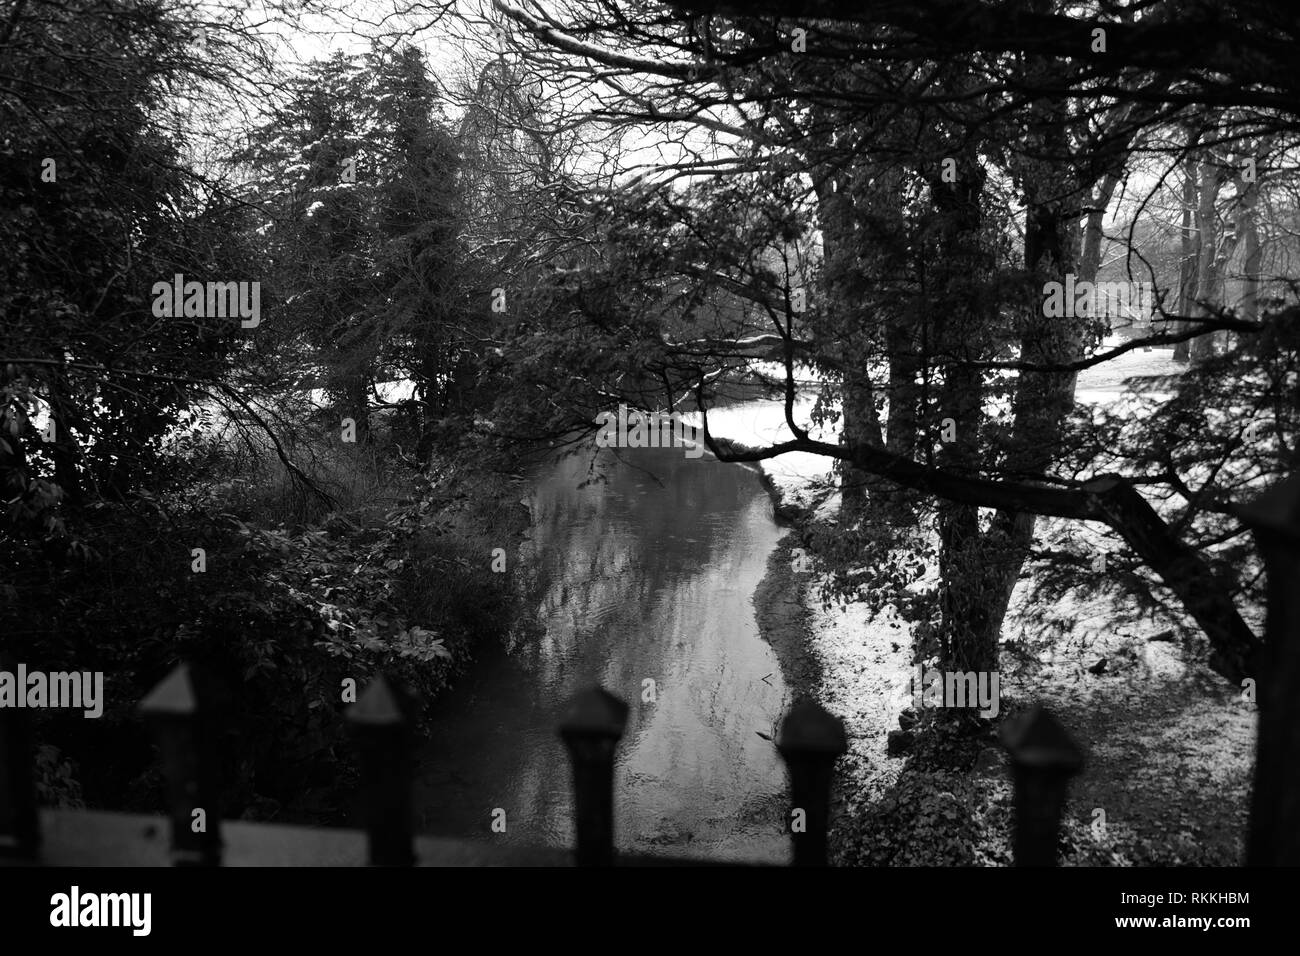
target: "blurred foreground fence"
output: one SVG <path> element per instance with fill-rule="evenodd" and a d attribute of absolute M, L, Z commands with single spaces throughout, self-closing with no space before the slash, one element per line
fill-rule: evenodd
<path fill-rule="evenodd" d="M 673 856 L 616 854 L 614 775 L 616 751 L 627 721 L 627 705 L 597 686 L 572 698 L 558 728 L 569 755 L 573 777 L 575 847 L 572 852 L 546 847 L 527 848 L 415 835 L 412 788 L 416 740 L 413 700 L 383 675 L 375 679 L 346 714 L 359 754 L 365 831 L 220 820 L 215 754 L 216 716 L 204 703 L 201 680 L 182 663 L 141 702 L 140 708 L 153 731 L 166 775 L 169 818 L 95 811 L 38 810 L 35 799 L 32 751 L 23 710 L 0 708 L 0 865 L 160 865 L 203 866 L 460 865 L 621 866 L 712 865 L 714 860 Z M 1004 741 L 1010 755 L 1017 802 L 1016 858 L 1024 865 L 1053 865 L 1068 779 L 1081 767 L 1081 756 L 1060 725 L 1037 707 L 1004 725 Z M 794 866 L 815 866 L 827 863 L 827 835 L 834 764 L 848 747 L 843 723 L 812 701 L 796 702 L 782 721 L 775 743 L 788 768 L 791 810 L 787 817 Z"/>
<path fill-rule="evenodd" d="M 24 709 L 0 708 L 0 864 L 34 865 L 543 865 L 709 865 L 710 859 L 615 853 L 614 766 L 629 709 L 599 687 L 577 694 L 557 728 L 570 756 L 574 786 L 575 849 L 502 847 L 487 842 L 416 836 L 413 825 L 412 788 L 416 739 L 413 701 L 382 675 L 373 681 L 346 714 L 359 751 L 365 831 L 220 821 L 214 744 L 220 716 L 204 703 L 203 681 L 182 663 L 139 706 L 155 735 L 167 778 L 169 818 L 92 811 L 38 810 L 35 797 L 33 752 Z M 1300 865 L 1300 479 L 1297 475 L 1279 484 L 1237 512 L 1256 537 L 1268 577 L 1268 616 L 1263 649 L 1251 663 L 1260 716 L 1246 860 L 1249 865 Z M 1054 866 L 1068 782 L 1082 768 L 1082 754 L 1058 721 L 1038 706 L 1003 722 L 1000 738 L 1009 755 L 1016 811 L 1014 857 L 1019 866 Z M 830 795 L 835 763 L 848 747 L 843 723 L 806 699 L 795 704 L 783 719 L 775 743 L 789 771 L 791 811 L 786 818 L 795 866 L 826 864 Z"/>

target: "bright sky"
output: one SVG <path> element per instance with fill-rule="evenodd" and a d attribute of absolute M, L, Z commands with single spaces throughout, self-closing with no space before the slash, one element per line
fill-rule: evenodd
<path fill-rule="evenodd" d="M 301 14 L 292 23 L 266 9 L 263 3 L 239 7 L 239 22 L 258 24 L 257 32 L 272 40 L 277 61 L 287 68 L 325 58 L 337 52 L 363 53 L 377 36 L 393 46 L 411 44 L 424 52 L 434 75 L 443 86 L 456 87 L 458 78 L 472 76 L 498 49 L 491 24 L 504 18 L 492 10 L 491 0 L 456 0 L 455 15 L 446 16 L 435 22 L 437 2 L 411 7 L 420 12 L 413 16 L 395 15 L 394 10 L 407 5 L 403 0 L 323 0 L 335 9 Z M 690 129 L 681 143 L 667 141 L 661 129 L 629 128 L 624 129 L 617 152 L 621 169 L 635 169 L 682 162 L 692 152 L 705 156 L 716 155 L 718 148 L 711 135 L 698 128 Z M 224 120 L 195 122 L 198 137 L 205 130 L 220 138 L 220 129 L 242 128 L 255 120 L 261 106 L 255 101 L 244 105 L 255 112 L 250 116 L 234 114 L 236 104 L 226 101 L 217 105 L 225 114 Z M 229 20 L 232 8 L 225 2 L 203 4 L 207 12 L 200 17 L 214 22 Z M 583 86 L 566 94 L 551 90 L 548 100 L 554 105 L 563 95 L 572 101 L 583 94 Z M 594 156 L 583 166 L 593 166 L 600 160 Z"/>

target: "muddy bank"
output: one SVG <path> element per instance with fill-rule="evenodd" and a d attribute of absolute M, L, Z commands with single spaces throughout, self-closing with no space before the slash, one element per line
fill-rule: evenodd
<path fill-rule="evenodd" d="M 810 617 L 805 600 L 805 590 L 814 577 L 809 572 L 794 570 L 796 534 L 787 531 L 769 556 L 765 574 L 754 593 L 753 600 L 760 635 L 772 648 L 779 662 L 782 675 L 793 699 L 805 696 L 816 697 L 821 685 L 822 671 L 820 659 L 812 652 Z"/>

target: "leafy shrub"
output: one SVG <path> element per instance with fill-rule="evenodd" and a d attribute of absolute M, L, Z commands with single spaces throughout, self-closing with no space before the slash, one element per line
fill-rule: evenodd
<path fill-rule="evenodd" d="M 505 632 L 516 610 L 507 576 L 493 574 L 461 486 L 463 470 L 449 468 L 421 482 L 407 504 L 380 514 L 330 515 L 320 528 L 267 527 L 221 510 L 221 494 L 191 485 L 182 493 L 91 505 L 77 521 L 77 551 L 54 563 L 13 549 L 6 557 L 21 568 L 19 587 L 8 589 L 0 620 L 10 651 L 32 668 L 105 672 L 105 711 L 98 721 L 53 711 L 38 716 L 38 736 L 58 743 L 65 756 L 50 766 L 47 797 L 60 800 L 77 793 L 68 760 L 78 765 L 86 803 L 130 810 L 159 809 L 163 796 L 152 749 L 136 709 L 139 700 L 181 660 L 200 666 L 221 689 L 223 816 L 248 814 L 341 822 L 354 781 L 352 750 L 343 717 L 343 681 L 351 677 L 359 690 L 383 669 L 428 702 L 445 689 L 480 641 Z M 204 550 L 205 571 L 193 571 L 193 548 Z M 479 481 L 480 508 L 493 485 Z"/>
<path fill-rule="evenodd" d="M 832 845 L 837 847 L 837 863 L 842 865 L 891 866 L 965 866 L 976 862 L 975 851 L 981 833 L 976 818 L 980 798 L 970 778 L 966 774 L 941 771 L 903 773 L 892 788 L 877 802 L 851 815 L 851 833 L 832 835 Z"/>

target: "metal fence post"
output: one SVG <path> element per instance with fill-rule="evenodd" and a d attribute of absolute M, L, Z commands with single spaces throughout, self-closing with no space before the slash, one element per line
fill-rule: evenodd
<path fill-rule="evenodd" d="M 1259 714 L 1255 770 L 1246 853 L 1247 866 L 1300 866 L 1300 476 L 1292 476 L 1243 507 L 1240 513 L 1251 528 L 1265 563 L 1267 578 L 1267 612 L 1265 641 L 1255 675 L 1255 699 Z"/>
<path fill-rule="evenodd" d="M 789 770 L 792 812 L 789 823 L 793 847 L 793 865 L 798 866 L 823 866 L 827 865 L 830 793 L 835 761 L 847 751 L 847 739 L 843 722 L 807 697 L 795 703 L 782 722 L 775 743 Z"/>
<path fill-rule="evenodd" d="M 1069 779 L 1081 770 L 1083 763 L 1082 753 L 1058 720 L 1040 706 L 1036 705 L 1005 722 L 1000 730 L 1001 739 L 1010 756 L 1015 796 L 1014 862 L 1016 866 L 1055 866 L 1060 821 L 1064 806 Z"/>
<path fill-rule="evenodd" d="M 413 737 L 416 700 L 395 681 L 381 673 L 372 680 L 358 700 L 345 712 L 360 752 L 363 813 L 369 841 L 369 864 L 373 866 L 412 866 L 416 861 L 413 837 Z"/>
<path fill-rule="evenodd" d="M 575 859 L 578 866 L 608 866 L 613 864 L 614 854 L 613 830 L 614 826 L 613 776 L 615 751 L 625 728 L 628 711 L 627 704 L 597 686 L 576 695 L 569 703 L 559 726 L 559 733 L 569 753 L 573 774 L 576 841 Z"/>
<path fill-rule="evenodd" d="M 22 708 L 0 708 L 0 854 L 29 859 L 35 857 L 39 849 L 40 839 L 34 780 L 34 753 L 29 723 Z M 9 655 L 0 655 L 0 670 L 16 675 L 17 668 Z M 23 695 L 27 689 L 19 687 L 16 692 Z"/>
<path fill-rule="evenodd" d="M 171 824 L 171 851 L 173 866 L 216 866 L 221 860 L 220 811 L 214 733 L 215 715 L 211 696 L 205 692 L 202 677 L 182 662 L 140 702 L 139 709 L 151 727 L 160 750 L 167 784 L 167 799 Z"/>

